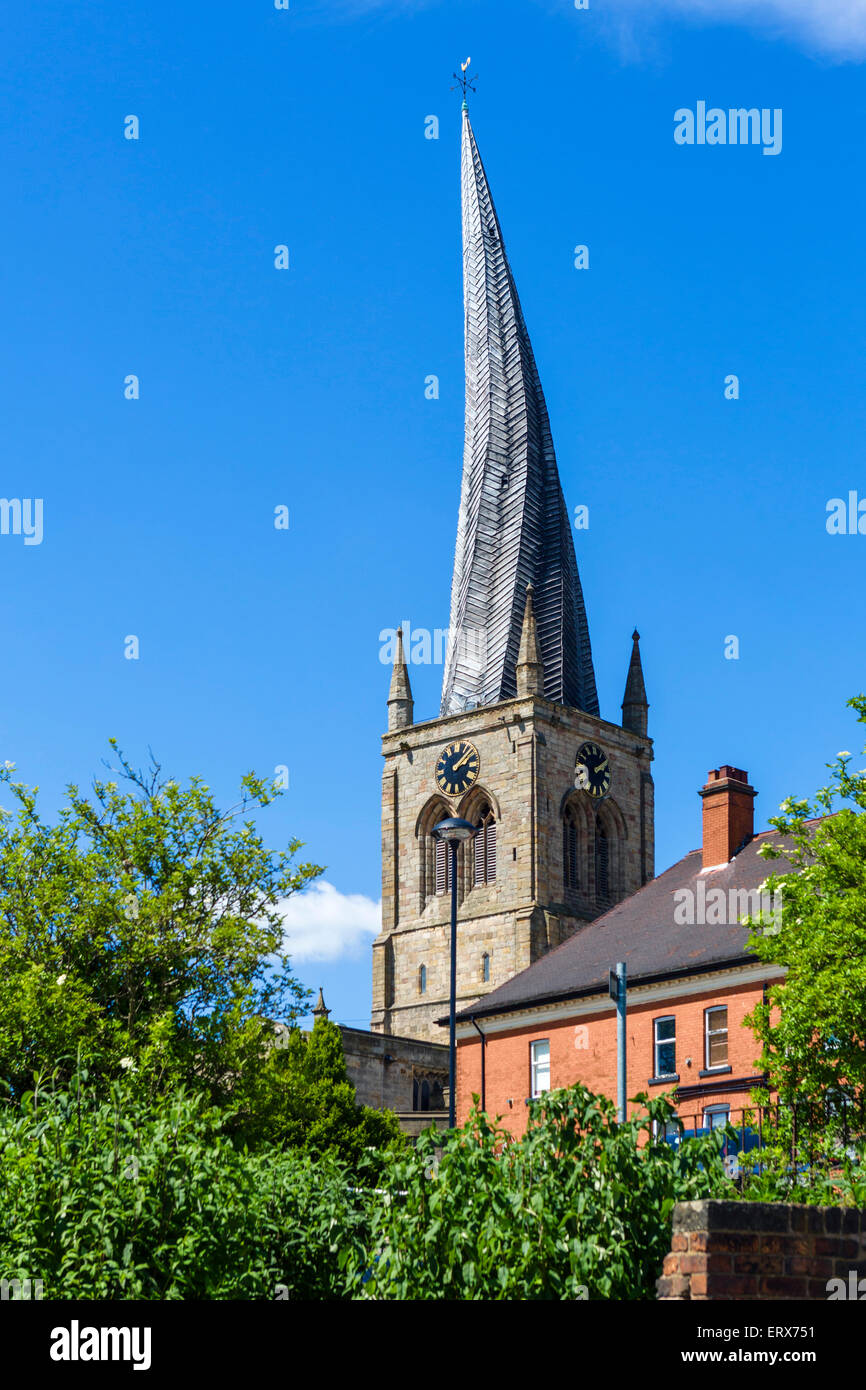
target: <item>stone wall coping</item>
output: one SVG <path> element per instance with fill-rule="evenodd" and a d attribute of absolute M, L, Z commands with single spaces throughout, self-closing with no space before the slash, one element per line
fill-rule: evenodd
<path fill-rule="evenodd" d="M 676 1204 L 673 1215 L 674 1231 L 706 1230 L 710 1232 L 734 1232 L 755 1230 L 787 1232 L 819 1230 L 835 1233 L 860 1230 L 861 1224 L 866 1228 L 866 1211 L 856 1207 L 822 1206 L 811 1204 L 755 1202 L 746 1200 L 703 1199 Z"/>

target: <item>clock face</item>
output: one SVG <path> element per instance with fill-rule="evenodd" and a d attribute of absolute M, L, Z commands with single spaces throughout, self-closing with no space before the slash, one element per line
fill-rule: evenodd
<path fill-rule="evenodd" d="M 609 792 L 611 783 L 611 771 L 607 754 L 599 745 L 592 742 L 586 742 L 580 748 L 577 754 L 575 772 L 575 785 L 597 798 L 603 797 Z"/>
<path fill-rule="evenodd" d="M 474 745 L 464 739 L 445 746 L 440 754 L 436 764 L 435 774 L 437 785 L 442 792 L 448 795 L 459 795 L 466 791 L 477 779 L 480 767 L 480 758 Z"/>

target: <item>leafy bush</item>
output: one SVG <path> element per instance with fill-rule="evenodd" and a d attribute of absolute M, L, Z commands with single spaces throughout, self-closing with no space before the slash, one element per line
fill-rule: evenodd
<path fill-rule="evenodd" d="M 251 1147 L 264 1141 L 268 1146 L 288 1146 L 314 1156 L 330 1152 L 355 1168 L 360 1164 L 368 1165 L 371 1149 L 383 1155 L 389 1150 L 403 1151 L 408 1144 L 394 1113 L 357 1105 L 354 1086 L 349 1082 L 340 1028 L 323 1017 L 317 1019 L 311 1032 L 305 1034 L 298 1028 L 291 1029 L 281 1046 L 273 1047 L 259 1065 L 240 1074 L 231 1096 L 238 1112 L 230 1123 L 231 1134 Z"/>
<path fill-rule="evenodd" d="M 793 1108 L 769 1105 L 766 1093 L 755 1091 L 756 1102 L 763 1100 L 768 1107 L 760 1112 L 746 1112 L 746 1123 L 754 1130 L 760 1124 L 760 1146 L 738 1155 L 740 1194 L 744 1200 L 866 1207 L 866 1143 L 862 1131 L 862 1106 L 850 1107 L 847 1121 L 842 1113 L 828 1114 L 825 1107 L 806 1103 Z M 737 1150 L 739 1135 L 729 1126 L 727 1132 Z"/>
<path fill-rule="evenodd" d="M 580 1086 L 550 1093 L 533 1104 L 526 1134 L 516 1141 L 476 1110 L 464 1127 L 443 1137 L 428 1131 L 409 1156 L 392 1159 L 388 1171 L 393 1197 L 372 1212 L 372 1273 L 357 1291 L 361 1297 L 396 1299 L 646 1299 L 655 1297 L 655 1282 L 670 1246 L 673 1205 L 680 1200 L 733 1195 L 717 1136 L 684 1141 L 676 1147 L 654 1137 L 654 1130 L 670 1121 L 675 1112 L 668 1099 L 639 1097 L 645 1112 L 619 1125 L 613 1102 Z"/>
<path fill-rule="evenodd" d="M 203 1097 L 178 1091 L 159 1101 L 146 1100 L 128 1081 L 114 1084 L 106 1102 L 80 1072 L 62 1092 L 34 1092 L 0 1109 L 0 1276 L 43 1281 L 45 1297 L 72 1299 L 272 1299 L 277 1295 L 294 1299 L 649 1299 L 669 1244 L 674 1202 L 732 1193 L 716 1135 L 671 1145 L 652 1136 L 674 1113 L 666 1098 L 646 1101 L 646 1112 L 619 1125 L 612 1102 L 580 1086 L 550 1094 L 533 1106 L 526 1135 L 515 1141 L 476 1110 L 462 1130 L 423 1134 L 415 1151 L 363 1154 L 350 1166 L 329 1153 L 317 1156 L 294 1149 L 247 1151 L 226 1133 L 227 1113 L 207 1108 Z"/>
<path fill-rule="evenodd" d="M 68 1091 L 25 1095 L 20 1106 L 5 1105 L 0 1112 L 0 1276 L 43 1281 L 45 1298 L 120 1299 L 271 1299 L 280 1284 L 290 1298 L 325 1299 L 345 1296 L 345 1267 L 363 1263 L 371 1198 L 352 1186 L 345 1167 L 331 1156 L 315 1159 L 294 1152 L 252 1153 L 235 1147 L 224 1133 L 225 1116 L 205 1108 L 203 1098 L 178 1092 L 157 1103 L 131 1097 L 128 1086 L 114 1084 L 109 1102 L 101 1102 L 79 1074 Z"/>

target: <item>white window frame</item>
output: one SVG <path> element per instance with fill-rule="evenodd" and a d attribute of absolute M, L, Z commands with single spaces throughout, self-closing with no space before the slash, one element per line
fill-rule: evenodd
<path fill-rule="evenodd" d="M 726 1038 L 726 1055 L 729 1050 L 728 1005 L 717 1005 L 706 1008 L 704 1012 L 704 1064 L 706 1070 L 717 1070 L 729 1066 L 729 1058 L 727 1054 L 724 1062 L 712 1063 L 710 1059 L 710 1036 L 724 1031 Z M 711 1015 L 723 1009 L 726 1015 L 726 1021 L 724 1030 L 718 1029 L 711 1029 L 710 1024 Z"/>
<path fill-rule="evenodd" d="M 530 1090 L 531 1098 L 535 1099 L 549 1091 L 551 1086 L 550 1043 L 549 1039 L 539 1039 L 531 1042 L 530 1047 L 530 1077 L 531 1085 Z M 540 1084 L 546 1076 L 547 1085 Z"/>
<path fill-rule="evenodd" d="M 705 1107 L 702 1114 L 702 1128 L 707 1129 L 721 1128 L 730 1121 L 731 1108 L 729 1104 L 720 1104 Z M 711 1121 L 717 1116 L 724 1116 L 722 1124 L 715 1124 Z"/>
<path fill-rule="evenodd" d="M 653 1019 L 653 1074 L 655 1078 L 671 1076 L 676 1076 L 676 1015 L 665 1015 Z M 663 1046 L 669 1046 L 673 1043 L 674 1053 L 674 1066 L 672 1071 L 660 1071 L 659 1066 L 659 1048 Z M 673 1037 L 669 1038 L 659 1039 L 658 1034 L 658 1028 L 661 1023 L 673 1023 L 674 1027 Z"/>

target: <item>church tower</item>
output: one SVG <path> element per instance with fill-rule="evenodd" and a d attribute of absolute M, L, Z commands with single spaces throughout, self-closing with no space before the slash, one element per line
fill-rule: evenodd
<path fill-rule="evenodd" d="M 544 395 L 484 168 L 464 101 L 462 124 L 462 196 L 466 395 L 464 460 L 440 717 L 415 723 L 408 667 L 399 641 L 388 700 L 382 799 L 383 925 L 373 947 L 373 1031 L 440 1041 L 438 1021 L 448 1011 L 450 883 L 445 847 L 432 836 L 436 822 L 453 815 L 467 819 L 478 829 L 475 839 L 460 847 L 457 872 L 458 916 L 457 1004 L 459 1010 L 508 979 L 654 876 L 652 742 L 647 735 L 647 704 L 637 635 L 635 631 L 620 724 L 604 721 L 599 712 L 588 626 L 569 517 L 561 488 Z"/>

